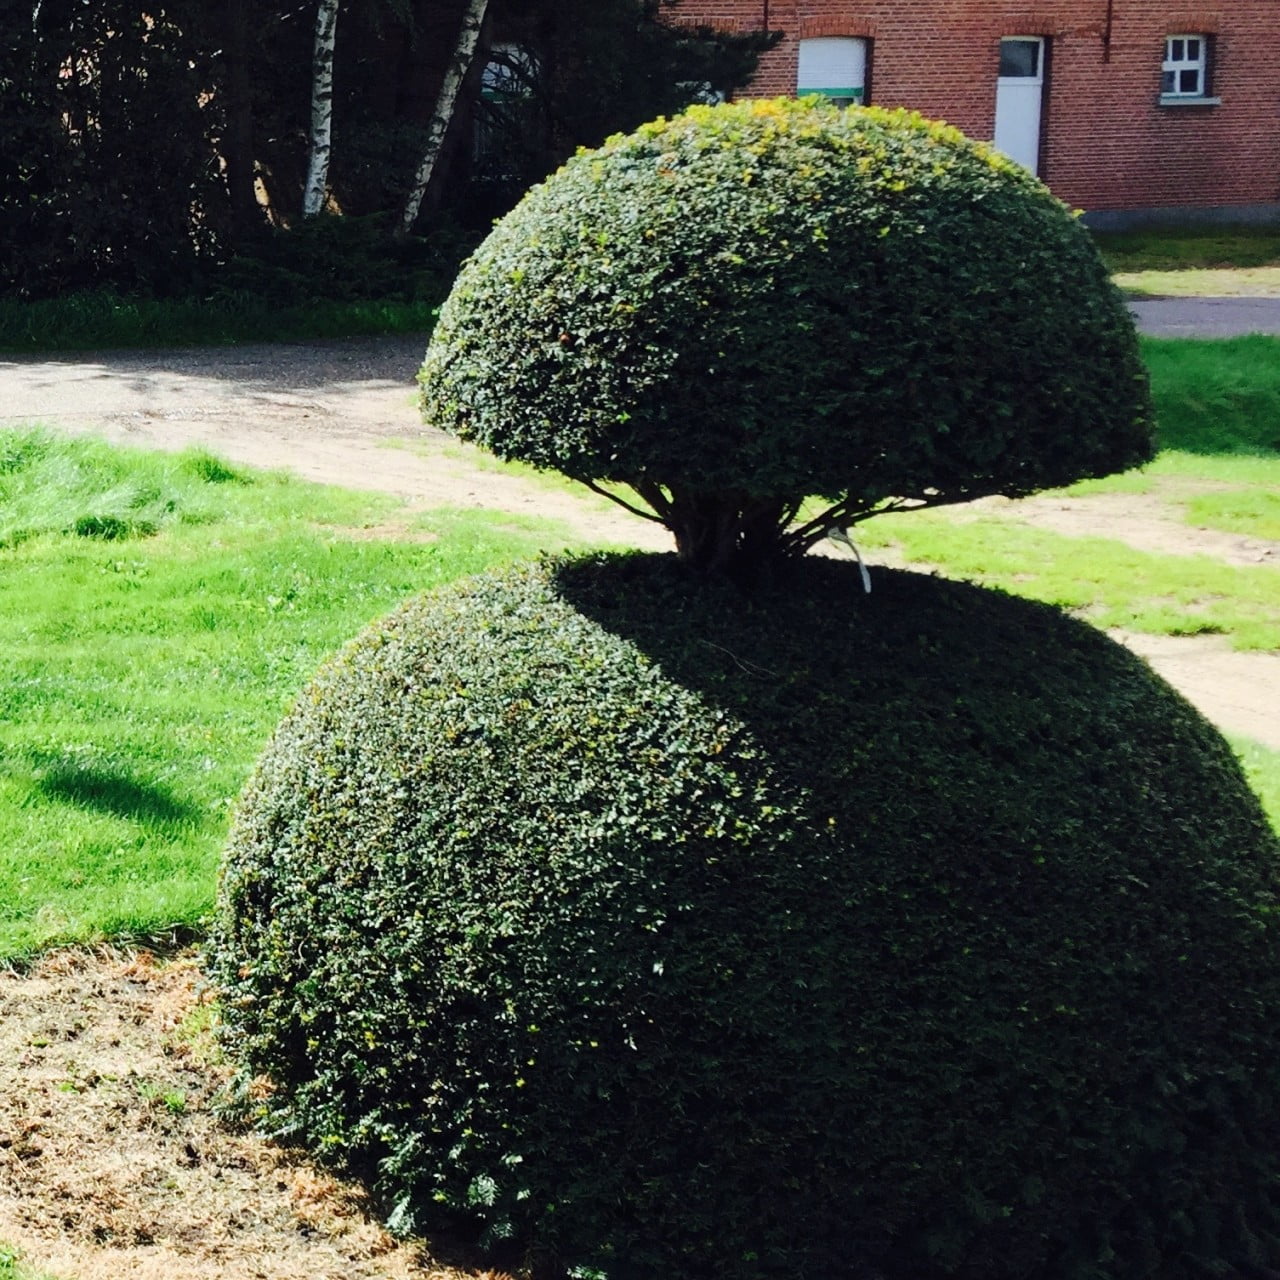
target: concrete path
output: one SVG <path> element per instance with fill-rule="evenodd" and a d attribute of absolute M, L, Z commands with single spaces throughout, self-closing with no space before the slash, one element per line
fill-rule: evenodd
<path fill-rule="evenodd" d="M 1214 297 L 1210 298 L 1170 298 L 1131 300 L 1129 306 L 1140 331 L 1151 336 L 1184 338 L 1189 337 L 1223 338 L 1254 333 L 1280 335 L 1280 297 Z"/>

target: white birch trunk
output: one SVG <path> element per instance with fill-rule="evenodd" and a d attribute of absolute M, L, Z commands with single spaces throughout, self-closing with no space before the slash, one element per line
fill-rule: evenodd
<path fill-rule="evenodd" d="M 333 101 L 333 68 L 339 0 L 320 0 L 317 14 L 313 58 L 311 115 L 308 171 L 303 199 L 303 216 L 309 218 L 318 215 L 324 205 L 330 161 Z"/>
<path fill-rule="evenodd" d="M 423 199 L 441 153 L 449 125 L 452 119 L 461 88 L 473 61 L 490 0 L 468 0 L 459 36 L 447 68 L 428 129 L 427 141 L 401 216 L 399 231 L 404 236 L 410 232 L 421 208 Z"/>

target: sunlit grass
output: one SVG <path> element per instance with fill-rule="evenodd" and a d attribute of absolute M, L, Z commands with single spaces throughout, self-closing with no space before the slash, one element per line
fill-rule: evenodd
<path fill-rule="evenodd" d="M 411 513 L 395 500 L 308 485 L 283 476 L 236 472 L 229 479 L 204 455 L 182 458 L 117 450 L 100 443 L 0 436 L 11 458 L 5 518 L 24 533 L 0 550 L 0 648 L 6 668 L 0 686 L 0 958 L 54 943 L 195 927 L 212 902 L 213 874 L 232 802 L 266 737 L 296 692 L 324 657 L 408 594 L 538 549 L 569 546 L 574 539 L 554 523 L 474 512 Z M 148 510 L 147 529 L 134 525 L 110 539 L 76 532 L 78 511 L 97 510 L 87 472 L 121 497 L 111 511 Z"/>
<path fill-rule="evenodd" d="M 1236 533 L 1249 537 L 1280 543 L 1280 487 L 1273 486 L 1266 488 L 1244 489 L 1202 494 L 1190 498 L 1185 504 L 1186 518 L 1193 525 Z"/>
<path fill-rule="evenodd" d="M 43 1272 L 38 1273 L 30 1269 L 24 1264 L 22 1256 L 20 1252 L 0 1243 L 0 1280 L 53 1280 Z"/>
<path fill-rule="evenodd" d="M 859 527 L 859 540 L 864 550 L 892 546 L 910 562 L 937 566 L 949 576 L 973 581 L 1075 611 L 1101 627 L 1122 627 L 1156 635 L 1223 634 L 1237 650 L 1280 649 L 1280 572 L 1269 566 L 1230 566 L 1205 556 L 1164 555 L 1140 551 L 1111 539 L 1072 537 L 1017 523 L 1015 507 L 1008 519 L 988 518 L 954 521 L 944 512 L 882 516 Z"/>
<path fill-rule="evenodd" d="M 1168 297 L 1220 296 L 1280 296 L 1280 230 L 1274 227 L 1236 228 L 1169 228 L 1120 233 L 1097 233 L 1095 237 L 1119 287 L 1137 296 Z"/>
<path fill-rule="evenodd" d="M 1269 748 L 1248 739 L 1229 736 L 1229 740 L 1241 763 L 1250 786 L 1258 795 L 1273 827 L 1280 833 L 1280 752 Z"/>
<path fill-rule="evenodd" d="M 1156 298 L 1167 297 L 1280 297 L 1280 266 L 1249 268 L 1185 269 L 1117 273 L 1112 277 L 1118 286 L 1134 297 Z"/>
<path fill-rule="evenodd" d="M 1143 340 L 1143 352 L 1151 373 L 1161 452 L 1149 467 L 1115 476 L 1082 482 L 1065 491 L 1073 496 L 1156 492 L 1172 509 L 1180 509 L 1189 524 L 1266 540 L 1280 540 L 1280 338 L 1255 336 L 1223 340 Z"/>

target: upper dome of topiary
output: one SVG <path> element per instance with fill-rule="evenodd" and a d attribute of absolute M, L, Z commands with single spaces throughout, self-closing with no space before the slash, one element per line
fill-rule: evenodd
<path fill-rule="evenodd" d="M 1085 230 L 1039 181 L 1000 154 L 915 114 L 780 100 L 691 109 L 573 158 L 502 221 L 464 268 L 442 312 L 420 376 L 425 418 L 496 452 L 587 481 L 626 481 L 676 530 L 683 552 L 698 560 L 699 511 L 735 512 L 735 544 L 776 541 L 802 499 L 817 494 L 841 505 L 829 521 L 781 548 L 802 549 L 832 524 L 849 524 L 889 498 L 937 503 L 996 493 L 1016 495 L 1130 467 L 1150 457 L 1151 427 L 1146 380 L 1128 313 Z"/>
<path fill-rule="evenodd" d="M 422 597 L 371 628 L 319 675 L 274 737 L 242 802 L 224 873 L 212 958 L 233 1048 L 248 1077 L 267 1072 L 279 1088 L 262 1103 L 278 1125 L 373 1172 L 402 1226 L 464 1213 L 559 1280 L 569 1263 L 600 1267 L 613 1280 L 882 1276 L 886 1280 L 1185 1280 L 1249 1274 L 1247 1261 L 1280 1266 L 1280 981 L 1276 843 L 1222 738 L 1135 657 L 1053 609 L 922 576 L 884 571 L 871 609 L 831 608 L 857 588 L 853 565 L 805 559 L 766 603 L 712 582 L 694 590 L 668 556 L 526 567 Z"/>

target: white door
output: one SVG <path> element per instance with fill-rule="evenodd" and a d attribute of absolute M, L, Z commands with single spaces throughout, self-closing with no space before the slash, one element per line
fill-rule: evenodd
<path fill-rule="evenodd" d="M 1034 173 L 1038 173 L 1044 81 L 1044 39 L 1040 37 L 1010 37 L 1001 40 L 1000 68 L 997 84 L 994 146 Z"/>

